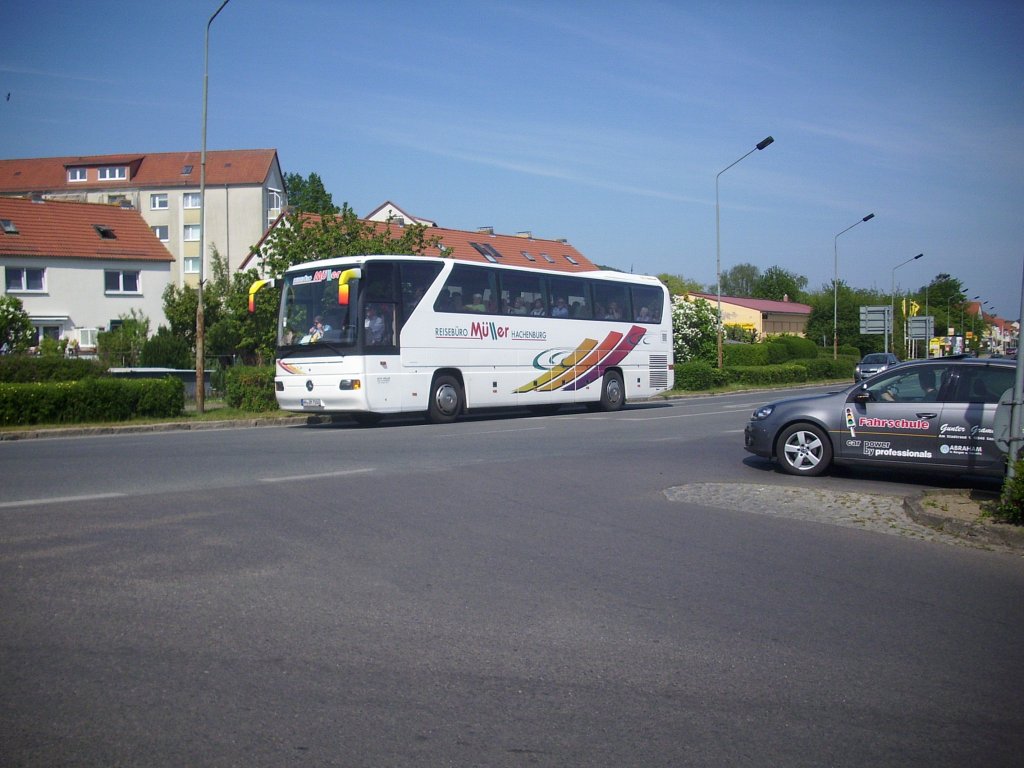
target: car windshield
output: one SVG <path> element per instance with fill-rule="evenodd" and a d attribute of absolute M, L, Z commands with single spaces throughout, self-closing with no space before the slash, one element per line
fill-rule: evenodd
<path fill-rule="evenodd" d="M 879 353 L 877 354 L 869 354 L 863 358 L 862 363 L 869 364 L 885 363 L 888 359 L 888 355 L 883 353 Z"/>

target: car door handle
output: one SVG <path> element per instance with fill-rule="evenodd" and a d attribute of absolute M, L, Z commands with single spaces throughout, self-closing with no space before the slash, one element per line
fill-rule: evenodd
<path fill-rule="evenodd" d="M 920 412 L 916 414 L 918 418 L 925 419 L 936 418 L 938 414 L 933 412 L 923 413 Z"/>

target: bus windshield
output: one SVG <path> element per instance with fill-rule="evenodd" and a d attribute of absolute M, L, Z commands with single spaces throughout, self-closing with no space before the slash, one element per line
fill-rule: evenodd
<path fill-rule="evenodd" d="M 277 341 L 279 347 L 308 346 L 322 344 L 335 350 L 339 347 L 351 347 L 356 344 L 358 327 L 356 309 L 358 305 L 358 281 L 343 267 L 328 267 L 288 273 L 284 280 Z"/>

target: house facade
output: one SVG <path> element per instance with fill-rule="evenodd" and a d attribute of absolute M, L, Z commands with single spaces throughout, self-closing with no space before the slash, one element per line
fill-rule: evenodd
<path fill-rule="evenodd" d="M 0 197 L 0 269 L 3 273 L 3 293 L 19 298 L 36 331 L 36 346 L 43 338 L 68 339 L 85 354 L 95 350 L 98 332 L 107 329 L 134 310 L 149 318 L 151 330 L 164 322 L 162 292 L 172 280 L 173 256 L 155 235 L 139 211 L 112 205 Z"/>
<path fill-rule="evenodd" d="M 739 297 L 721 296 L 722 325 L 737 325 L 756 332 L 759 339 L 767 335 L 784 334 L 805 336 L 807 324 L 812 308 L 808 305 L 787 300 L 779 301 Z M 717 308 L 718 302 L 718 294 L 688 293 L 688 298 L 704 299 Z"/>
<path fill-rule="evenodd" d="M 0 160 L 0 196 L 19 196 L 68 201 L 118 205 L 136 210 L 174 258 L 170 278 L 176 286 L 197 285 L 200 272 L 200 228 L 203 220 L 200 205 L 201 154 L 197 152 L 158 153 Z M 202 274 L 209 274 L 210 255 L 214 248 L 226 260 L 231 271 L 236 270 L 288 202 L 276 149 L 207 151 L 206 164 L 206 257 Z"/>

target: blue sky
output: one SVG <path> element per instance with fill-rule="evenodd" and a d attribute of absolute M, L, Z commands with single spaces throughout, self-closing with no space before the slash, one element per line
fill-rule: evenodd
<path fill-rule="evenodd" d="M 815 290 L 833 279 L 835 235 L 871 212 L 877 217 L 838 237 L 840 277 L 852 285 L 889 291 L 895 266 L 921 252 L 926 256 L 895 271 L 898 289 L 917 289 L 939 273 L 950 273 L 1007 319 L 1019 316 L 1024 244 L 1024 4 L 1007 2 L 812 3 L 808 2 L 393 2 L 385 4 L 305 0 L 231 0 L 211 27 L 208 149 L 276 148 L 285 172 L 319 173 L 335 200 L 364 215 L 386 200 L 447 227 L 565 237 L 596 263 L 652 274 L 668 272 L 711 284 L 715 279 L 715 176 L 770 134 L 776 141 L 720 176 L 721 269 L 743 262 L 801 273 Z M 36 2 L 9 5 L 0 57 L 0 155 L 6 158 L 190 150 L 200 147 L 204 31 L 219 2 Z"/>

